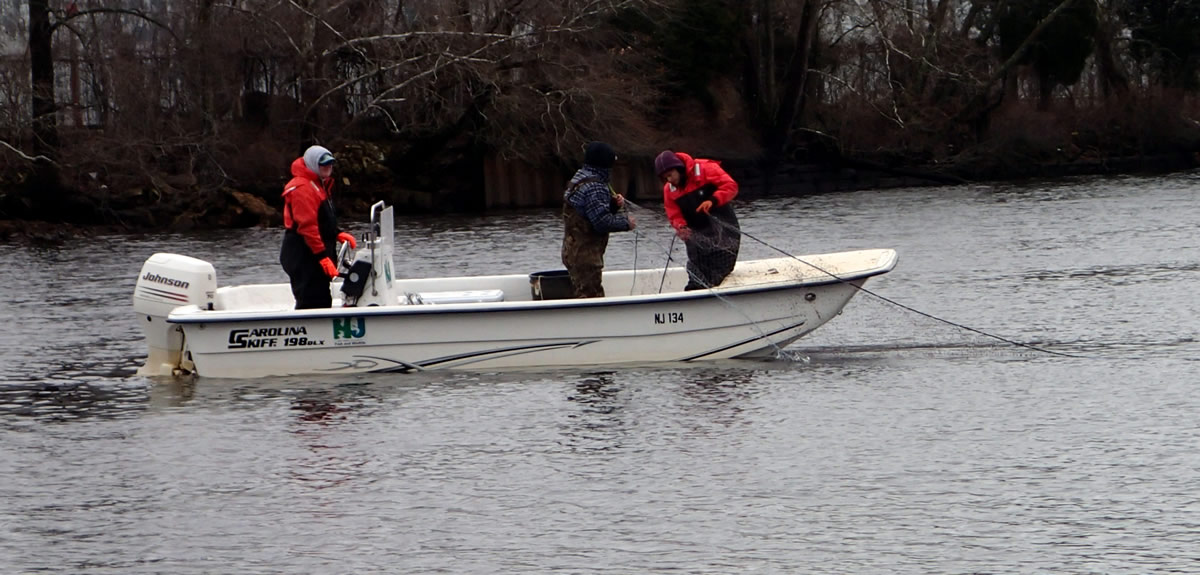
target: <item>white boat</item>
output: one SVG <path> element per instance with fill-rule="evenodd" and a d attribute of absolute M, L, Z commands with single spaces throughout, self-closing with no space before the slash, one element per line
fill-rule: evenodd
<path fill-rule="evenodd" d="M 134 289 L 133 304 L 148 343 L 148 358 L 138 374 L 247 378 L 279 375 L 399 372 L 445 369 L 486 370 L 557 366 L 573 367 L 654 362 L 677 362 L 769 356 L 836 316 L 868 278 L 893 270 L 898 256 L 891 248 L 742 261 L 717 289 L 682 291 L 688 276 L 683 268 L 604 271 L 605 298 L 551 299 L 566 279 L 547 273 L 407 279 L 394 278 L 392 209 L 379 203 L 371 208 L 371 225 L 353 258 L 338 257 L 346 277 L 330 284 L 336 301 L 331 309 L 295 310 L 289 283 L 218 286 L 216 272 L 211 263 L 179 254 L 156 253 L 145 261 Z"/>

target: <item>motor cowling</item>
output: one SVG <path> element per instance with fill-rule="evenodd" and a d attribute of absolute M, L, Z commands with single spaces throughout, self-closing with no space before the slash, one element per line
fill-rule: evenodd
<path fill-rule="evenodd" d="M 182 255 L 166 253 L 156 253 L 146 260 L 138 276 L 133 297 L 133 305 L 147 342 L 148 354 L 146 363 L 139 371 L 139 375 L 172 375 L 180 366 L 183 343 L 183 335 L 181 329 L 166 322 L 168 314 L 177 307 L 195 305 L 203 309 L 212 309 L 217 285 L 216 271 L 209 262 Z"/>

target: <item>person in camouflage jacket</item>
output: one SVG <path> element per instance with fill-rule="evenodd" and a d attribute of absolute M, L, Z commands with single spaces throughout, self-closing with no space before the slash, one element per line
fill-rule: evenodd
<path fill-rule="evenodd" d="M 635 221 L 623 210 L 625 198 L 611 189 L 610 173 L 616 157 L 612 147 L 603 142 L 590 142 L 586 148 L 584 164 L 572 178 L 565 192 L 563 205 L 564 233 L 561 256 L 573 285 L 575 296 L 580 298 L 603 297 L 602 274 L 605 253 L 610 233 L 635 229 Z"/>

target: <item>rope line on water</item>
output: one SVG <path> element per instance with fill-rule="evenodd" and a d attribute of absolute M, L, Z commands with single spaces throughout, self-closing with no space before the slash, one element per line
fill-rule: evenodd
<path fill-rule="evenodd" d="M 856 285 L 812 263 L 802 259 L 770 244 L 744 231 L 740 231 L 743 235 L 769 248 L 777 251 L 803 264 L 810 266 L 840 282 L 851 285 L 860 291 L 885 302 L 921 316 L 964 330 L 968 331 L 1012 345 L 1052 355 L 1073 358 L 1080 358 L 1081 356 L 1050 350 L 1034 345 L 1010 339 L 924 312 L 874 292 L 862 286 Z"/>
<path fill-rule="evenodd" d="M 831 277 L 839 282 L 847 284 L 862 292 L 894 306 L 932 320 L 963 330 L 997 340 L 1004 343 L 1038 352 L 1061 357 L 1074 358 L 1083 358 L 1083 356 L 1050 350 L 1042 347 L 1014 340 L 933 315 L 896 301 L 843 278 L 813 263 L 807 261 L 767 242 L 745 231 L 715 218 L 710 219 L 725 228 L 736 232 L 768 248 L 784 255 Z M 647 208 L 641 207 L 626 199 L 625 203 L 643 211 L 650 212 Z M 670 265 L 671 257 L 670 248 L 667 253 L 668 261 L 664 268 L 663 277 L 665 281 L 666 267 Z M 673 235 L 671 245 L 673 249 L 675 237 Z"/>

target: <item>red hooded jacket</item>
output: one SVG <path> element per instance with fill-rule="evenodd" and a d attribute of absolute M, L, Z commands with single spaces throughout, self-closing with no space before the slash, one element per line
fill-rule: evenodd
<path fill-rule="evenodd" d="M 708 184 L 717 186 L 713 196 L 717 206 L 726 205 L 735 198 L 738 192 L 738 184 L 716 161 L 704 159 L 694 159 L 688 154 L 676 152 L 676 156 L 684 163 L 686 178 L 683 188 L 679 189 L 669 183 L 665 183 L 663 190 L 665 212 L 672 226 L 676 229 L 686 227 L 687 223 L 676 200 L 682 196 L 691 193 Z"/>
<path fill-rule="evenodd" d="M 304 162 L 304 157 L 299 157 L 291 165 L 292 179 L 285 185 L 282 195 L 284 202 L 283 216 L 285 228 L 295 230 L 303 239 L 311 251 L 320 257 L 327 253 L 325 243 L 322 239 L 319 225 L 321 208 L 329 199 L 333 183 L 332 177 L 321 183 L 319 176 L 308 169 Z"/>

